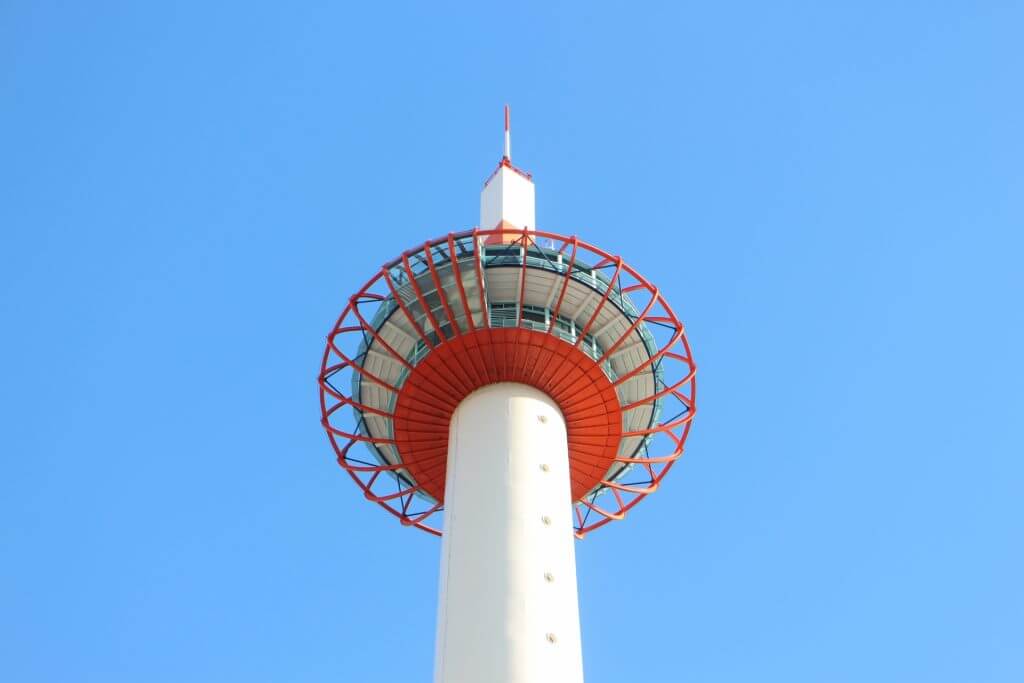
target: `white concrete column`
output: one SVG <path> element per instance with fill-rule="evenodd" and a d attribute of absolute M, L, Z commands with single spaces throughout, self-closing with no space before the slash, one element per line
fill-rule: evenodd
<path fill-rule="evenodd" d="M 582 683 L 583 678 L 566 427 L 560 409 L 547 395 L 531 387 L 514 383 L 498 383 L 481 388 L 466 398 L 455 411 L 450 423 L 434 683 Z"/>

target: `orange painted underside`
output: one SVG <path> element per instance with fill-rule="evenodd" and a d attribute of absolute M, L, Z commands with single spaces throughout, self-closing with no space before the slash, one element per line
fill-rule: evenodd
<path fill-rule="evenodd" d="M 577 500 L 599 483 L 613 463 L 620 444 L 622 417 L 615 389 L 597 364 L 582 351 L 551 334 L 524 329 L 487 328 L 464 334 L 437 346 L 412 371 L 401 388 L 394 412 L 395 439 L 403 462 L 424 492 L 441 502 L 444 496 L 449 422 L 454 409 L 471 392 L 488 384 L 505 381 L 527 384 L 545 392 L 560 406 L 567 425 L 572 497 Z"/>
<path fill-rule="evenodd" d="M 523 240 L 523 228 L 515 226 L 507 221 L 501 220 L 493 229 L 503 231 L 490 236 L 485 239 L 484 243 L 488 245 L 505 244 L 512 244 L 519 240 Z"/>

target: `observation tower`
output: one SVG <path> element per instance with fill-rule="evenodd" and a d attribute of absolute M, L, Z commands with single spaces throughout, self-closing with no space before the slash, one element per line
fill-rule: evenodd
<path fill-rule="evenodd" d="M 577 238 L 536 229 L 533 176 L 512 164 L 506 106 L 504 155 L 481 190 L 479 227 L 429 240 L 386 263 L 349 300 L 328 336 L 319 377 L 322 423 L 340 464 L 370 500 L 380 505 L 405 525 L 442 537 L 434 683 L 577 683 L 583 680 L 574 541 L 624 515 L 657 487 L 683 451 L 696 409 L 695 363 L 682 324 L 658 289 L 621 258 Z"/>

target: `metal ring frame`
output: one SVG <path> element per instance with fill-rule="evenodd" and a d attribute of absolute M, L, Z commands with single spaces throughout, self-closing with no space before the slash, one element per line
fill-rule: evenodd
<path fill-rule="evenodd" d="M 397 396 L 400 389 L 362 368 L 362 359 L 344 347 L 369 341 L 383 342 L 372 324 L 374 309 L 366 316 L 360 307 L 379 307 L 394 299 L 430 350 L 449 341 L 427 307 L 409 259 L 424 261 L 430 276 L 438 288 L 453 337 L 477 330 L 460 268 L 452 266 L 461 301 L 448 301 L 439 281 L 432 250 L 460 260 L 469 256 L 471 246 L 484 326 L 491 325 L 484 297 L 484 278 L 481 251 L 487 239 L 508 235 L 508 230 L 473 229 L 432 240 L 384 265 L 349 301 L 328 335 L 319 376 L 321 421 L 340 464 L 361 489 L 367 499 L 381 505 L 404 524 L 441 536 L 432 518 L 443 509 L 443 502 L 429 497 L 403 471 L 403 463 L 391 464 L 377 453 L 378 448 L 397 448 L 395 439 L 371 436 L 359 426 L 365 412 L 391 418 L 393 414 L 361 403 L 338 387 L 352 385 L 331 380 L 340 373 L 358 373 L 360 381 L 374 383 Z M 642 499 L 659 488 L 663 478 L 682 455 L 696 409 L 696 368 L 684 327 L 658 289 L 622 259 L 576 238 L 542 231 L 524 231 L 514 244 L 523 246 L 523 279 L 520 287 L 525 289 L 527 248 L 543 239 L 550 241 L 544 252 L 569 256 L 561 290 L 553 310 L 556 318 L 562 306 L 570 280 L 583 263 L 592 274 L 612 269 L 612 275 L 600 277 L 605 290 L 574 345 L 580 346 L 614 291 L 620 306 L 632 307 L 637 313 L 622 312 L 632 320 L 628 329 L 593 362 L 600 365 L 621 350 L 635 330 L 647 328 L 657 347 L 644 362 L 611 383 L 617 388 L 640 372 L 652 372 L 655 378 L 654 393 L 617 408 L 624 413 L 644 405 L 658 405 L 649 428 L 622 432 L 622 438 L 642 437 L 642 446 L 631 456 L 615 455 L 613 465 L 600 484 L 574 502 L 577 538 L 614 520 L 619 520 Z M 436 344 L 414 318 L 397 292 L 392 273 L 400 266 L 437 335 Z M 352 447 L 363 441 L 377 454 L 376 463 L 358 459 Z M 382 347 L 410 371 L 412 365 L 386 344 Z M 466 330 L 457 325 L 452 310 L 464 310 Z M 663 418 L 667 404 L 675 402 L 679 409 L 671 417 Z M 350 412 L 356 427 L 345 427 L 343 414 Z M 536 334 L 552 334 L 556 328 L 552 322 L 548 331 Z M 516 324 L 523 322 L 521 305 Z"/>

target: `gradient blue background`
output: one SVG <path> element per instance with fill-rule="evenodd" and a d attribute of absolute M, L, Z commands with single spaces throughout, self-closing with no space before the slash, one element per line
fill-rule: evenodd
<path fill-rule="evenodd" d="M 1024 440 L 1021 435 L 1024 186 L 1022 4 L 1013 2 L 719 3 L 665 5 L 276 3 L 7 2 L 0 5 L 0 456 L 0 679 L 7 681 L 428 681 L 431 676 L 438 544 L 365 502 L 335 463 L 319 424 L 315 378 L 325 335 L 347 298 L 384 261 L 427 238 L 474 225 L 480 185 L 500 156 L 502 103 L 513 103 L 514 159 L 536 174 L 539 224 L 621 253 L 663 289 L 687 323 L 700 368 L 700 411 L 686 456 L 658 494 L 577 546 L 587 681 L 1015 683 L 1024 679 Z"/>

